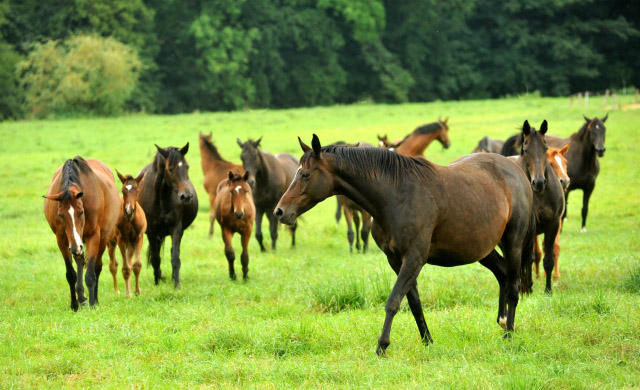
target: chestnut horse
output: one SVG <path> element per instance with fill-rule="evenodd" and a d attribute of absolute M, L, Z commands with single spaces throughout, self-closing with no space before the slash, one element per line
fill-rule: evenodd
<path fill-rule="evenodd" d="M 205 136 L 201 131 L 199 134 L 199 143 L 201 158 L 201 162 L 204 178 L 204 187 L 209 197 L 209 218 L 210 222 L 209 237 L 213 235 L 215 216 L 215 210 L 214 206 L 216 197 L 216 192 L 218 184 L 227 177 L 227 173 L 231 171 L 240 175 L 244 174 L 244 170 L 242 166 L 225 160 L 219 153 L 216 147 L 211 140 L 212 132 Z"/>
<path fill-rule="evenodd" d="M 259 150 L 262 137 L 256 141 L 250 140 L 243 143 L 238 137 L 237 142 L 242 150 L 241 157 L 244 169 L 250 172 L 248 182 L 252 189 L 252 193 L 256 211 L 256 231 L 255 236 L 260 246 L 262 253 L 266 251 L 263 241 L 261 226 L 263 216 L 265 212 L 269 221 L 272 247 L 275 251 L 278 234 L 278 223 L 273 214 L 274 207 L 293 179 L 295 174 L 298 161 L 294 156 L 284 153 L 273 155 L 268 152 Z M 292 246 L 295 246 L 295 234 L 296 226 L 292 225 L 290 229 L 292 234 Z"/>
<path fill-rule="evenodd" d="M 378 136 L 379 142 L 379 146 L 384 148 L 389 149 L 406 156 L 414 157 L 422 156 L 425 150 L 433 140 L 438 140 L 446 150 L 450 145 L 450 140 L 448 134 L 449 128 L 447 123 L 448 117 L 441 121 L 440 116 L 436 122 L 424 125 L 417 128 L 411 133 L 406 136 L 401 140 L 397 140 L 392 143 L 389 142 L 387 136 Z"/>
<path fill-rule="evenodd" d="M 157 153 L 153 162 L 143 168 L 144 178 L 139 187 L 139 203 L 145 213 L 147 220 L 147 228 L 146 233 L 149 245 L 148 252 L 148 260 L 154 268 L 154 278 L 156 286 L 162 278 L 160 252 L 166 236 L 171 236 L 172 243 L 171 254 L 172 278 L 175 288 L 179 287 L 179 273 L 181 265 L 180 254 L 180 245 L 184 230 L 191 224 L 197 215 L 198 205 L 197 195 L 188 175 L 189 166 L 184 156 L 188 153 L 189 142 L 183 148 L 179 149 L 172 147 L 162 148 L 156 145 Z"/>
<path fill-rule="evenodd" d="M 500 153 L 501 150 L 504 144 L 504 141 L 490 138 L 486 136 L 479 141 L 477 146 L 473 149 L 472 153 Z"/>
<path fill-rule="evenodd" d="M 608 118 L 608 114 L 601 120 L 597 118 L 590 119 L 584 116 L 585 122 L 578 132 L 573 134 L 567 138 L 563 138 L 552 136 L 548 136 L 548 141 L 550 146 L 561 147 L 570 142 L 572 146 L 566 156 L 568 163 L 568 175 L 571 180 L 566 197 L 568 203 L 568 193 L 576 189 L 583 189 L 582 224 L 581 232 L 586 232 L 586 222 L 590 197 L 595 187 L 595 182 L 600 170 L 599 158 L 603 157 L 605 152 L 605 136 L 606 128 L 604 124 Z M 566 206 L 563 217 L 566 217 Z"/>
<path fill-rule="evenodd" d="M 98 282 L 102 267 L 102 257 L 109 238 L 116 224 L 118 217 L 119 198 L 111 170 L 101 161 L 90 159 L 86 160 L 77 155 L 74 159 L 69 159 L 55 171 L 44 201 L 44 213 L 51 229 L 56 236 L 58 247 L 64 259 L 66 268 L 66 277 L 69 284 L 72 310 L 77 311 L 80 304 L 86 304 L 82 275 L 85 264 L 85 253 L 87 261 L 87 269 L 85 279 L 89 293 L 89 302 L 91 306 L 98 303 Z M 71 257 L 76 261 L 77 274 L 73 267 Z"/>
<path fill-rule="evenodd" d="M 545 138 L 548 127 L 546 119 L 537 131 L 529 125 L 528 121 L 524 122 L 522 129 L 523 140 L 520 156 L 510 156 L 521 166 L 531 183 L 535 200 L 536 235 L 544 234 L 545 239 L 543 264 L 546 274 L 545 292 L 551 293 L 552 289 L 551 277 L 555 262 L 554 245 L 559 232 L 559 224 L 564 208 L 564 192 L 559 180 L 548 162 L 546 153 L 548 148 Z"/>
<path fill-rule="evenodd" d="M 232 242 L 233 234 L 238 232 L 241 236 L 242 248 L 241 261 L 243 273 L 243 279 L 247 280 L 248 274 L 249 256 L 248 247 L 256 212 L 252 196 L 252 192 L 250 187 L 247 182 L 250 173 L 246 171 L 242 177 L 232 171 L 228 171 L 228 178 L 220 182 L 218 186 L 216 200 L 214 206 L 216 219 L 220 225 L 222 232 L 222 236 L 225 246 L 225 253 L 228 263 L 229 271 L 229 275 L 232 280 L 236 280 L 236 276 L 234 268 L 235 253 L 233 249 Z"/>
<path fill-rule="evenodd" d="M 146 217 L 144 211 L 137 202 L 138 198 L 138 187 L 144 175 L 144 171 L 135 178 L 131 175 L 124 176 L 116 170 L 117 175 L 122 184 L 122 194 L 119 218 L 111 238 L 108 245 L 108 252 L 110 260 L 109 268 L 113 278 L 114 292 L 119 293 L 117 282 L 117 268 L 118 264 L 115 255 L 115 249 L 116 245 L 119 247 L 123 261 L 122 268 L 122 275 L 125 281 L 125 297 L 131 297 L 131 284 L 130 280 L 132 269 L 135 276 L 135 294 L 138 295 L 141 293 L 139 285 L 139 277 L 142 265 L 140 258 L 143 244 L 144 235 L 147 225 Z"/>
<path fill-rule="evenodd" d="M 570 182 L 570 180 L 567 174 L 567 161 L 564 156 L 569 148 L 570 144 L 568 144 L 560 149 L 551 147 L 547 150 L 546 157 L 553 171 L 559 180 L 562 188 L 565 192 Z M 553 275 L 553 279 L 556 280 L 560 278 L 559 266 L 558 261 L 560 252 L 559 237 L 562 227 L 562 219 L 559 223 L 559 228 L 553 247 L 553 256 L 554 262 Z M 534 242 L 534 248 L 535 258 L 534 263 L 536 278 L 539 278 L 539 264 L 541 260 L 541 252 L 537 238 Z M 544 238 L 543 240 L 543 247 L 544 245 Z"/>
<path fill-rule="evenodd" d="M 479 261 L 493 272 L 500 286 L 497 322 L 506 328 L 505 338 L 513 331 L 516 307 L 519 299 L 519 290 L 530 292 L 533 239 L 535 228 L 531 185 L 520 167 L 502 156 L 495 154 L 474 154 L 463 157 L 448 166 L 439 166 L 421 158 L 411 158 L 380 148 L 321 147 L 318 137 L 314 134 L 311 148 L 299 140 L 304 153 L 294 180 L 276 207 L 275 214 L 282 223 L 295 224 L 296 218 L 329 196 L 336 194 L 345 195 L 369 212 L 373 217 L 372 236 L 387 257 L 390 265 L 398 277 L 385 306 L 386 316 L 376 352 L 382 355 L 390 343 L 389 337 L 393 319 L 405 294 L 424 343 L 432 342 L 423 313 L 416 282 L 418 275 L 425 263 L 443 266 L 457 266 Z M 500 245 L 504 258 L 494 249 Z"/>

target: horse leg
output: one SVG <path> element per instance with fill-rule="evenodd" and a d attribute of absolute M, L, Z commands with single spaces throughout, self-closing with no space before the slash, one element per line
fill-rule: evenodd
<path fill-rule="evenodd" d="M 360 219 L 358 211 L 353 210 L 353 217 L 355 228 L 355 232 L 354 230 L 356 242 L 356 248 L 359 252 L 360 250 L 360 235 L 359 237 L 360 229 Z"/>
<path fill-rule="evenodd" d="M 216 219 L 215 212 L 215 196 L 210 196 L 209 198 L 210 202 L 209 217 L 210 222 L 209 237 L 210 239 L 213 235 L 214 231 L 214 224 Z"/>
<path fill-rule="evenodd" d="M 542 256 L 539 244 L 538 238 L 537 235 L 534 239 L 534 251 L 535 255 L 534 260 L 534 264 L 535 268 L 536 278 L 539 278 L 539 266 Z M 543 241 L 543 246 L 544 244 L 544 239 Z"/>
<path fill-rule="evenodd" d="M 595 186 L 594 182 L 587 187 L 583 189 L 583 196 L 582 219 L 582 224 L 581 233 L 585 233 L 587 231 L 586 226 L 586 222 L 588 211 L 589 200 Z"/>
<path fill-rule="evenodd" d="M 520 280 L 521 254 L 522 248 L 513 246 L 508 248 L 506 246 L 503 250 L 506 261 L 506 285 L 505 297 L 507 308 L 506 330 L 505 337 L 510 337 L 510 332 L 513 332 L 516 308 L 519 300 L 519 294 L 521 281 Z"/>
<path fill-rule="evenodd" d="M 343 207 L 343 211 L 347 225 L 347 237 L 348 239 L 350 252 L 352 252 L 353 243 L 354 239 L 354 233 L 352 227 L 352 210 L 347 207 Z"/>
<path fill-rule="evenodd" d="M 57 241 L 59 249 L 62 255 L 65 262 L 66 272 L 66 278 L 69 285 L 70 290 L 71 304 L 71 308 L 74 312 L 78 310 L 78 303 L 74 286 L 76 283 L 77 276 L 72 264 L 71 259 L 68 242 L 66 235 L 64 233 L 60 234 L 56 234 Z"/>
<path fill-rule="evenodd" d="M 132 266 L 135 277 L 135 294 L 140 296 L 141 292 L 139 285 L 139 278 L 142 265 L 140 257 L 141 257 L 141 251 L 143 244 L 144 234 L 140 233 L 137 240 L 135 250 L 135 259 Z"/>
<path fill-rule="evenodd" d="M 506 307 L 506 278 L 507 274 L 504 263 L 504 258 L 494 249 L 488 256 L 479 261 L 480 263 L 491 271 L 497 279 L 499 286 L 499 306 L 497 322 L 503 329 L 506 329 L 507 322 Z"/>
<path fill-rule="evenodd" d="M 339 224 L 339 222 L 341 215 L 341 207 L 342 207 L 340 198 L 338 197 L 336 197 L 337 203 L 337 207 L 335 216 L 336 222 L 336 224 Z"/>
<path fill-rule="evenodd" d="M 297 222 L 292 225 L 288 227 L 291 233 L 292 237 L 292 248 L 295 248 L 295 237 L 297 226 Z M 276 222 L 277 224 L 277 221 Z"/>
<path fill-rule="evenodd" d="M 249 228 L 242 233 L 241 236 L 242 248 L 241 261 L 243 273 L 243 278 L 244 280 L 248 279 L 249 263 L 249 259 L 248 248 L 249 242 L 251 235 L 251 225 Z"/>
<path fill-rule="evenodd" d="M 368 248 L 368 240 L 372 222 L 370 214 L 367 213 L 369 212 L 363 211 L 362 216 L 363 221 L 362 224 L 361 236 L 363 244 L 363 253 L 366 253 Z"/>
<path fill-rule="evenodd" d="M 161 266 L 161 261 L 160 252 L 162 244 L 164 238 L 154 234 L 147 234 L 148 242 L 149 246 L 148 251 L 149 260 L 153 266 L 154 272 L 154 281 L 157 286 L 160 280 L 164 279 L 162 275 Z"/>
<path fill-rule="evenodd" d="M 95 268 L 94 267 L 96 279 L 95 286 L 95 303 L 98 304 L 99 302 L 98 296 L 99 284 L 99 278 L 101 274 L 103 263 L 102 259 L 103 255 L 108 243 L 108 237 L 104 237 L 106 238 L 101 238 L 97 256 L 96 255 Z"/>
<path fill-rule="evenodd" d="M 132 268 L 131 260 L 133 253 L 133 249 L 129 243 L 121 242 L 119 246 L 121 251 L 123 260 L 122 271 L 122 275 L 125 282 L 125 296 L 129 298 L 131 295 L 131 285 L 130 280 Z"/>
<path fill-rule="evenodd" d="M 543 263 L 546 275 L 546 279 L 545 292 L 550 294 L 552 291 L 552 284 L 551 280 L 554 266 L 555 265 L 554 252 L 554 246 L 556 242 L 557 234 L 559 228 L 557 223 L 545 230 L 545 238 L 544 249 L 545 255 L 543 261 Z"/>
<path fill-rule="evenodd" d="M 177 224 L 174 228 L 171 236 L 172 242 L 171 254 L 172 274 L 172 278 L 174 282 L 174 288 L 179 288 L 180 285 L 179 274 L 181 266 L 180 253 L 180 247 L 181 241 L 183 234 L 183 230 L 181 224 Z"/>
<path fill-rule="evenodd" d="M 225 227 L 221 227 L 222 233 L 222 237 L 225 247 L 225 255 L 228 262 L 229 274 L 230 279 L 236 280 L 236 276 L 234 266 L 235 257 L 235 253 L 232 244 L 233 232 Z"/>
<path fill-rule="evenodd" d="M 109 269 L 112 275 L 113 281 L 113 285 L 115 293 L 119 294 L 117 283 L 117 269 L 118 265 L 117 260 L 115 254 L 116 240 L 115 235 L 109 240 L 108 245 Z"/>
<path fill-rule="evenodd" d="M 260 246 L 261 250 L 261 252 L 266 252 L 266 249 L 263 244 L 263 238 L 261 226 L 262 222 L 263 214 L 263 210 L 256 207 L 255 224 L 256 228 L 256 232 L 255 236 Z"/>
<path fill-rule="evenodd" d="M 275 215 L 271 212 L 272 213 L 267 213 L 267 218 L 268 218 L 271 237 L 272 244 L 271 247 L 272 250 L 276 250 L 276 243 L 278 236 L 278 221 Z"/>
<path fill-rule="evenodd" d="M 390 331 L 394 317 L 399 309 L 402 300 L 416 284 L 417 277 L 423 265 L 420 257 L 416 253 L 428 253 L 428 248 L 425 250 L 419 250 L 414 254 L 405 256 L 399 271 L 397 279 L 385 305 L 385 319 L 381 335 L 378 341 L 378 346 L 376 352 L 379 355 L 383 355 L 390 343 Z M 412 299 L 413 305 L 419 304 L 419 297 L 415 296 Z M 417 322 L 420 319 L 414 316 Z M 421 321 L 424 321 L 424 316 Z"/>
<path fill-rule="evenodd" d="M 97 255 L 99 250 L 100 242 L 99 234 L 95 234 L 86 240 L 86 247 L 87 267 L 85 277 L 85 282 L 87 286 L 89 294 L 89 305 L 94 306 L 96 302 L 96 292 L 97 278 L 96 271 Z"/>
<path fill-rule="evenodd" d="M 84 293 L 83 275 L 84 269 L 84 264 L 85 262 L 84 255 L 77 256 L 73 256 L 76 263 L 77 274 L 76 281 L 75 290 L 77 294 L 78 303 L 81 305 L 86 305 L 88 301 Z"/>
<path fill-rule="evenodd" d="M 560 247 L 559 242 L 559 236 L 562 229 L 562 220 L 559 220 L 559 224 L 558 231 L 554 244 L 553 250 L 554 260 L 554 272 L 553 276 L 554 280 L 558 280 L 560 277 L 559 266 L 558 262 L 559 262 Z"/>
<path fill-rule="evenodd" d="M 568 199 L 570 191 L 566 189 L 565 194 L 565 205 L 563 214 L 561 218 L 564 222 L 567 218 L 568 208 Z"/>

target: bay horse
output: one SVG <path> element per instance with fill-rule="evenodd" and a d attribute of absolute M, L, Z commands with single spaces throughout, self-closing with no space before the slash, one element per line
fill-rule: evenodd
<path fill-rule="evenodd" d="M 217 186 L 223 180 L 227 179 L 227 173 L 231 171 L 240 175 L 245 174 L 242 165 L 235 164 L 226 160 L 221 156 L 216 147 L 211 140 L 212 136 L 212 132 L 206 135 L 199 131 L 199 145 L 201 157 L 201 162 L 204 178 L 204 187 L 209 197 L 209 218 L 210 222 L 209 237 L 213 235 L 215 216 L 215 203 Z"/>
<path fill-rule="evenodd" d="M 85 305 L 87 301 L 84 292 L 82 276 L 85 265 L 87 269 L 85 279 L 89 294 L 89 305 L 94 306 L 98 301 L 98 282 L 102 267 L 102 256 L 118 218 L 119 199 L 112 172 L 105 164 L 97 160 L 77 157 L 68 160 L 55 171 L 49 188 L 44 198 L 44 213 L 51 230 L 56 236 L 58 247 L 64 259 L 66 268 L 66 278 L 70 289 L 71 309 L 77 312 L 79 304 Z M 72 256 L 76 264 L 77 274 L 73 267 Z"/>
<path fill-rule="evenodd" d="M 411 133 L 406 136 L 401 140 L 397 140 L 392 143 L 388 141 L 388 137 L 386 135 L 382 137 L 378 136 L 379 142 L 379 146 L 396 152 L 403 155 L 412 157 L 422 156 L 425 150 L 433 140 L 438 140 L 446 150 L 450 145 L 448 121 L 448 117 L 442 120 L 439 116 L 437 122 L 426 124 L 417 128 Z"/>
<path fill-rule="evenodd" d="M 552 136 L 548 136 L 548 141 L 550 146 L 561 147 L 571 142 L 571 147 L 566 156 L 568 163 L 568 175 L 570 179 L 570 184 L 567 191 L 566 200 L 568 205 L 568 197 L 570 192 L 576 189 L 583 189 L 582 223 L 581 232 L 586 232 L 586 223 L 590 198 L 595 186 L 595 182 L 599 173 L 600 168 L 599 159 L 603 157 L 605 152 L 605 138 L 606 128 L 604 124 L 608 118 L 608 113 L 602 120 L 597 118 L 590 119 L 583 115 L 585 122 L 582 126 L 579 131 L 566 138 Z M 565 218 L 567 212 L 565 208 L 563 219 Z"/>
<path fill-rule="evenodd" d="M 560 182 L 562 188 L 565 192 L 569 184 L 570 180 L 567 174 L 567 161 L 564 156 L 569 148 L 570 144 L 567 144 L 561 149 L 549 147 L 546 154 L 547 161 Z M 553 257 L 554 261 L 553 274 L 553 279 L 557 281 L 560 277 L 559 266 L 559 256 L 560 252 L 559 237 L 560 233 L 562 230 L 562 220 L 560 220 L 558 231 L 553 247 Z M 534 240 L 534 254 L 535 252 L 534 267 L 537 279 L 539 277 L 539 265 L 542 256 L 541 253 L 537 238 Z M 545 245 L 544 238 L 543 240 L 543 246 Z"/>
<path fill-rule="evenodd" d="M 270 153 L 259 149 L 262 136 L 257 141 L 249 140 L 243 143 L 238 137 L 237 142 L 242 150 L 241 155 L 244 169 L 250 172 L 248 182 L 252 189 L 252 193 L 256 211 L 255 221 L 257 226 L 255 236 L 260 246 L 262 253 L 266 251 L 263 241 L 263 237 L 261 227 L 263 215 L 265 212 L 269 221 L 272 251 L 276 249 L 276 242 L 278 235 L 278 223 L 273 213 L 274 207 L 293 179 L 299 161 L 292 155 L 285 153 L 281 153 L 274 156 Z M 292 234 L 292 247 L 295 247 L 295 236 L 296 224 L 289 227 Z"/>
<path fill-rule="evenodd" d="M 256 211 L 253 200 L 251 188 L 247 182 L 249 178 L 249 171 L 245 172 L 243 176 L 238 175 L 232 171 L 228 171 L 228 178 L 220 182 L 217 188 L 217 194 L 214 206 L 216 219 L 220 225 L 222 232 L 222 236 L 225 247 L 225 253 L 228 263 L 229 271 L 229 275 L 232 280 L 236 280 L 236 276 L 234 268 L 235 253 L 233 249 L 232 242 L 233 234 L 238 232 L 241 236 L 242 249 L 241 260 L 243 275 L 243 279 L 247 280 L 248 274 L 249 256 L 248 247 Z"/>
<path fill-rule="evenodd" d="M 500 153 L 501 150 L 504 144 L 504 141 L 495 139 L 492 139 L 487 136 L 485 136 L 478 142 L 477 146 L 473 149 L 472 153 Z"/>
<path fill-rule="evenodd" d="M 525 119 L 522 128 L 523 141 L 520 156 L 512 156 L 513 160 L 523 169 L 531 183 L 534 196 L 536 227 L 536 235 L 544 234 L 544 255 L 543 264 L 546 274 L 545 293 L 552 293 L 552 287 L 551 278 L 555 263 L 554 245 L 559 233 L 560 221 L 564 208 L 564 192 L 559 180 L 547 160 L 547 143 L 545 139 L 545 135 L 548 129 L 548 124 L 545 119 L 542 123 L 539 131 L 531 127 Z"/>
<path fill-rule="evenodd" d="M 446 166 L 440 166 L 421 158 L 411 158 L 380 148 L 349 148 L 332 146 L 322 147 L 318 138 L 314 133 L 311 148 L 298 139 L 304 153 L 294 180 L 276 207 L 275 214 L 282 223 L 295 224 L 296 218 L 329 196 L 336 194 L 347 196 L 373 215 L 372 237 L 386 255 L 390 265 L 398 277 L 385 306 L 386 316 L 376 352 L 383 355 L 390 343 L 389 337 L 393 319 L 405 294 L 424 343 L 433 342 L 424 318 L 417 287 L 417 277 L 424 264 L 455 266 L 479 262 L 493 272 L 500 286 L 497 322 L 506 328 L 505 338 L 514 330 L 515 312 L 520 292 L 530 292 L 532 283 L 531 276 L 533 237 L 535 230 L 532 188 L 522 169 L 513 162 L 496 154 L 474 154 L 465 156 Z M 494 249 L 500 245 L 504 258 Z"/>
<path fill-rule="evenodd" d="M 154 278 L 156 286 L 162 278 L 160 251 L 166 236 L 171 236 L 172 243 L 171 254 L 172 276 L 174 287 L 178 288 L 180 283 L 179 274 L 181 265 L 180 254 L 180 244 L 185 229 L 189 227 L 197 215 L 198 205 L 197 195 L 188 175 L 189 166 L 185 158 L 189 147 L 188 143 L 180 149 L 173 147 L 162 148 L 155 144 L 157 152 L 152 163 L 143 168 L 144 178 L 140 184 L 138 201 L 145 213 L 147 220 L 147 228 L 146 233 L 149 245 L 148 252 L 148 260 L 154 268 Z"/>
<path fill-rule="evenodd" d="M 119 247 L 123 261 L 122 268 L 122 273 L 125 283 L 125 297 L 131 297 L 131 283 L 130 279 L 132 270 L 135 276 L 135 294 L 139 295 L 141 292 L 139 285 L 139 277 L 142 266 L 140 256 L 147 225 L 146 217 L 144 211 L 137 201 L 138 199 L 138 187 L 144 176 L 144 172 L 142 172 L 135 178 L 131 175 L 123 175 L 116 170 L 117 175 L 122 184 L 122 196 L 120 199 L 120 213 L 116 227 L 108 244 L 108 252 L 110 260 L 109 267 L 113 279 L 114 291 L 119 294 L 117 283 L 117 270 L 118 264 L 115 255 L 115 249 L 116 245 Z"/>

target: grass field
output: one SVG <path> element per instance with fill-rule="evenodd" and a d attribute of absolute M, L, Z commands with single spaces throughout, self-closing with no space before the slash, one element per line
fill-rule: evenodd
<path fill-rule="evenodd" d="M 274 111 L 268 110 L 224 113 L 0 123 L 0 388 L 388 388 L 615 389 L 640 387 L 640 211 L 640 110 L 611 110 L 607 124 L 606 154 L 591 202 L 586 234 L 580 234 L 581 191 L 571 193 L 568 220 L 561 235 L 560 278 L 552 296 L 543 294 L 543 279 L 535 280 L 533 295 L 520 299 L 513 340 L 502 340 L 502 330 L 495 322 L 499 288 L 492 274 L 479 264 L 454 268 L 424 267 L 418 281 L 427 323 L 436 343 L 424 347 L 405 301 L 394 322 L 386 358 L 378 358 L 374 352 L 384 317 L 384 302 L 394 280 L 385 258 L 372 241 L 369 254 L 349 254 L 344 220 L 337 227 L 334 219 L 335 201 L 332 197 L 308 212 L 299 222 L 297 248 L 290 249 L 290 236 L 281 228 L 277 252 L 260 253 L 255 239 L 250 242 L 250 281 L 230 282 L 218 225 L 213 239 L 208 238 L 208 200 L 203 189 L 197 131 L 210 132 L 225 158 L 240 162 L 235 138 L 261 137 L 265 150 L 301 155 L 296 135 L 309 144 L 314 131 L 324 144 L 339 140 L 376 142 L 376 133 L 398 138 L 424 123 L 449 115 L 451 148 L 444 150 L 436 143 L 425 152 L 430 160 L 444 165 L 469 152 L 483 135 L 506 139 L 526 118 L 536 127 L 547 118 L 551 133 L 568 137 L 582 125 L 582 114 L 602 117 L 609 109 L 592 97 L 589 109 L 569 108 L 568 99 L 531 96 L 499 100 L 394 105 L 357 105 Z M 152 268 L 143 267 L 141 281 L 142 295 L 128 299 L 114 294 L 108 267 L 104 267 L 100 283 L 100 305 L 71 312 L 63 261 L 43 214 L 43 198 L 55 169 L 74 155 L 99 159 L 123 173 L 136 173 L 155 155 L 153 144 L 181 146 L 190 141 L 190 174 L 200 201 L 199 215 L 182 240 L 181 290 L 174 290 L 170 282 L 154 287 Z M 165 246 L 163 270 L 169 274 L 169 244 Z M 629 104 L 633 98 L 622 98 L 618 103 Z"/>

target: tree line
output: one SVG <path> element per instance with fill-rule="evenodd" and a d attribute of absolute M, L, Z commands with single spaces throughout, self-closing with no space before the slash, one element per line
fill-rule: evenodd
<path fill-rule="evenodd" d="M 586 0 L 230 0 L 0 0 L 0 118 L 13 118 L 81 114 L 113 115 L 125 111 L 172 113 L 267 107 L 277 108 L 348 103 L 360 101 L 397 102 L 489 98 L 535 91 L 552 96 L 640 85 L 640 20 L 640 3 L 623 0 L 600 2 Z"/>

